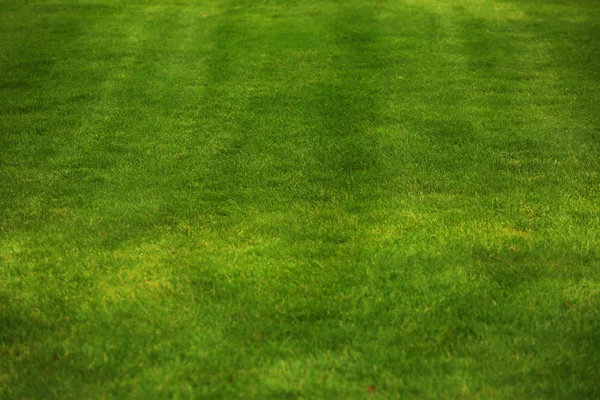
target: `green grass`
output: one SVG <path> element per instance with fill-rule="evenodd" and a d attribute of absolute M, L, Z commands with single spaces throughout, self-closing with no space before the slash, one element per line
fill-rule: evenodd
<path fill-rule="evenodd" d="M 0 399 L 320 398 L 325 399 L 600 399 L 600 16 L 600 3 L 593 0 L 384 0 L 380 1 L 338 0 L 131 0 L 0 0 Z"/>

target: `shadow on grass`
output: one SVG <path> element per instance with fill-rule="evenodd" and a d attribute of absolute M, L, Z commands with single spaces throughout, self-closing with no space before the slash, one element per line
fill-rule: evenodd
<path fill-rule="evenodd" d="M 209 202 L 236 204 L 242 208 L 255 208 L 261 210 L 286 208 L 295 202 L 327 203 L 334 199 L 353 197 L 365 207 L 376 199 L 376 190 L 369 190 L 378 185 L 383 168 L 379 161 L 381 146 L 377 137 L 368 131 L 376 125 L 377 88 L 367 84 L 381 62 L 373 44 L 376 40 L 376 24 L 372 18 L 372 6 L 339 6 L 334 9 L 336 23 L 331 26 L 317 14 L 309 17 L 317 31 L 309 44 L 296 42 L 291 35 L 284 40 L 254 33 L 247 14 L 249 8 L 240 8 L 237 3 L 224 14 L 224 25 L 214 32 L 216 40 L 207 81 L 209 85 L 204 99 L 206 111 L 217 115 L 220 122 L 212 126 L 220 131 L 218 149 L 205 165 L 208 174 L 197 176 L 201 189 L 198 196 L 208 196 Z M 290 80 L 280 68 L 287 68 L 288 73 L 303 78 L 310 74 L 317 75 L 309 85 Z M 306 62 L 314 64 L 308 72 L 299 72 L 306 53 L 318 54 Z M 294 26 L 299 36 L 310 36 L 311 25 Z M 295 70 L 285 63 L 294 58 L 299 67 Z M 240 78 L 245 78 L 246 88 L 238 86 Z M 246 50 L 243 54 L 238 53 L 240 46 Z M 219 198 L 214 198 L 214 193 L 221 193 Z"/>

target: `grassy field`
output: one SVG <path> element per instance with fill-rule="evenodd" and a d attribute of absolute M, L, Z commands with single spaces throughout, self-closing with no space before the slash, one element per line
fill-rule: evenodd
<path fill-rule="evenodd" d="M 0 399 L 285 399 L 600 399 L 600 2 L 593 0 L 370 0 L 130 0 L 0 0 Z"/>

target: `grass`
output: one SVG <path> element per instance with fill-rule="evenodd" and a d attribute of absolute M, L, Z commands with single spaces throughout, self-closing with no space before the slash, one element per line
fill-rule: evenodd
<path fill-rule="evenodd" d="M 595 1 L 509 0 L 384 0 L 380 1 L 270 0 L 138 0 L 0 1 L 0 398 L 13 399 L 212 398 L 595 399 L 600 398 L 600 52 L 600 3 Z"/>

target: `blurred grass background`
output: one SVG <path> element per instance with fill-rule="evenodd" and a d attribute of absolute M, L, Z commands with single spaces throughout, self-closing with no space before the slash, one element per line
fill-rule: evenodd
<path fill-rule="evenodd" d="M 564 2 L 546 0 L 306 1 L 158 1 L 0 1 L 0 396 L 8 399 L 155 398 L 523 398 L 591 399 L 600 396 L 600 200 L 598 196 L 600 141 L 600 3 L 583 0 Z"/>

